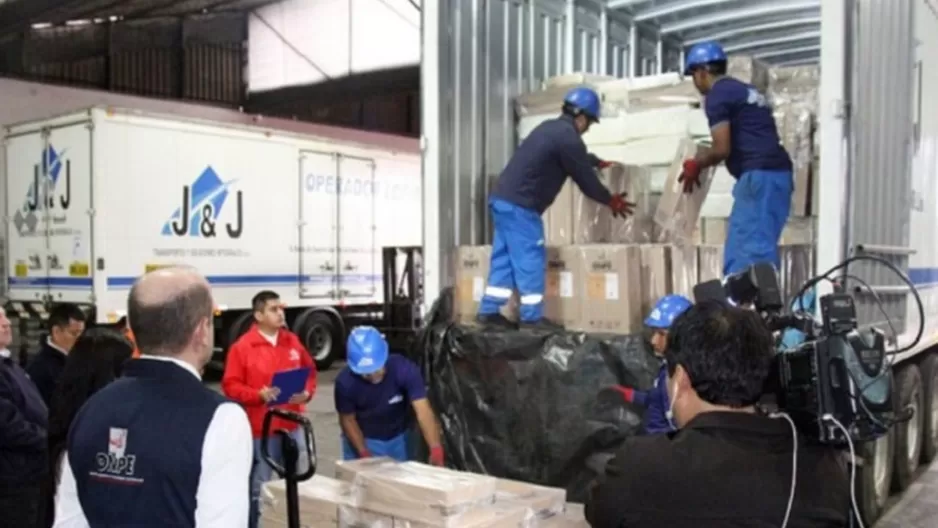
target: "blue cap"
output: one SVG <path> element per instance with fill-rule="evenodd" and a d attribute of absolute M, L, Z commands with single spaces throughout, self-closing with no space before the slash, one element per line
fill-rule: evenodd
<path fill-rule="evenodd" d="M 727 57 L 725 52 L 720 44 L 714 41 L 706 41 L 693 45 L 686 55 L 684 75 L 690 75 L 694 68 L 715 62 L 726 61 Z"/>
<path fill-rule="evenodd" d="M 564 104 L 570 106 L 574 112 L 578 112 L 583 114 L 588 118 L 596 122 L 599 122 L 600 110 L 600 100 L 599 96 L 594 90 L 584 87 L 578 87 L 569 91 L 564 99 Z"/>
<path fill-rule="evenodd" d="M 662 297 L 657 303 L 645 321 L 646 325 L 652 328 L 665 330 L 670 328 L 675 319 L 692 306 L 692 302 L 684 296 L 673 294 Z"/>
<path fill-rule="evenodd" d="M 381 333 L 376 329 L 370 326 L 360 326 L 355 328 L 350 332 L 347 342 L 347 363 L 352 372 L 359 375 L 371 374 L 383 368 L 388 358 L 389 350 L 388 344 Z"/>

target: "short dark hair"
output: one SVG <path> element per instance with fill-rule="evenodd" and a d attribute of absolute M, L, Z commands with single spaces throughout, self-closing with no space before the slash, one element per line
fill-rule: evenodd
<path fill-rule="evenodd" d="M 132 357 L 133 345 L 121 335 L 105 328 L 94 328 L 83 333 L 69 353 L 56 388 L 53 393 L 49 410 L 48 441 L 52 474 L 58 478 L 60 457 L 65 449 L 68 431 L 81 406 L 95 393 L 118 377 L 126 361 Z"/>
<path fill-rule="evenodd" d="M 696 304 L 678 317 L 671 326 L 665 357 L 671 375 L 678 364 L 686 371 L 695 390 L 702 399 L 712 404 L 737 408 L 753 405 L 759 401 L 774 357 L 773 338 L 767 326 L 756 312 L 735 307 L 715 300 Z"/>
<path fill-rule="evenodd" d="M 69 325 L 71 321 L 86 322 L 86 315 L 76 304 L 70 303 L 57 303 L 50 309 L 47 323 L 49 331 L 54 327 L 62 328 Z"/>
<path fill-rule="evenodd" d="M 157 304 L 141 303 L 137 291 L 138 285 L 132 286 L 128 300 L 128 320 L 137 346 L 142 353 L 156 355 L 174 355 L 182 350 L 188 343 L 199 324 L 205 318 L 211 319 L 215 313 L 210 289 L 203 284 L 195 284 L 175 296 Z"/>
<path fill-rule="evenodd" d="M 711 62 L 706 65 L 708 71 L 713 75 L 721 76 L 722 75 L 726 75 L 728 67 L 726 59 L 721 61 L 715 61 Z"/>
<path fill-rule="evenodd" d="M 251 302 L 253 311 L 257 312 L 265 309 L 267 302 L 272 301 L 279 300 L 280 296 L 276 292 L 269 290 L 264 290 L 259 292 L 253 297 Z"/>

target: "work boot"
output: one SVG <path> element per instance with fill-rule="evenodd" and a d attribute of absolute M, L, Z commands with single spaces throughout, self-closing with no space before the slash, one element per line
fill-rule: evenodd
<path fill-rule="evenodd" d="M 542 318 L 535 322 L 521 322 L 520 328 L 529 330 L 556 331 L 561 331 L 566 330 L 564 326 L 544 318 Z"/>
<path fill-rule="evenodd" d="M 494 314 L 478 314 L 476 319 L 477 323 L 486 326 L 492 326 L 515 329 L 516 325 L 500 313 Z"/>

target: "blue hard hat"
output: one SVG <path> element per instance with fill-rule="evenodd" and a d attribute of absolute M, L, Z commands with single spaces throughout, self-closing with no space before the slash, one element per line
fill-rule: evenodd
<path fill-rule="evenodd" d="M 676 318 L 692 306 L 692 302 L 684 296 L 673 294 L 662 297 L 657 303 L 645 321 L 645 323 L 648 327 L 665 330 L 669 328 Z"/>
<path fill-rule="evenodd" d="M 372 326 L 360 326 L 355 328 L 350 332 L 347 342 L 347 363 L 352 372 L 359 375 L 366 375 L 374 373 L 383 368 L 388 358 L 389 350 L 388 344 L 381 333 Z"/>
<path fill-rule="evenodd" d="M 571 107 L 572 111 L 582 113 L 588 118 L 598 123 L 600 114 L 600 97 L 594 90 L 584 87 L 578 87 L 569 91 L 564 98 L 564 105 Z"/>
<path fill-rule="evenodd" d="M 693 45 L 686 55 L 684 75 L 690 75 L 694 68 L 715 62 L 726 61 L 727 57 L 725 52 L 720 44 L 714 41 L 706 41 Z"/>

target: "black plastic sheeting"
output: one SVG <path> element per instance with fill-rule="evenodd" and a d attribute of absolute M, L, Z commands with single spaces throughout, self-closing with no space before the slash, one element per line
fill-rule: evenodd
<path fill-rule="evenodd" d="M 411 355 L 421 364 L 429 386 L 429 397 L 442 425 L 448 467 L 567 489 L 569 502 L 584 502 L 590 482 L 597 476 L 591 467 L 604 453 L 611 454 L 628 437 L 641 431 L 644 408 L 625 403 L 610 387 L 619 384 L 642 389 L 651 387 L 659 366 L 642 335 L 604 337 L 573 332 L 523 331 L 451 323 L 452 292 L 446 290 L 429 313 L 428 322 L 416 341 Z"/>

